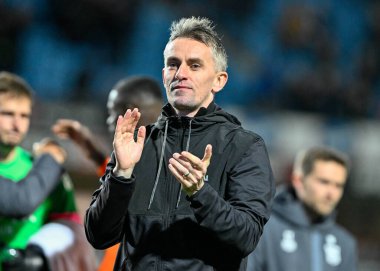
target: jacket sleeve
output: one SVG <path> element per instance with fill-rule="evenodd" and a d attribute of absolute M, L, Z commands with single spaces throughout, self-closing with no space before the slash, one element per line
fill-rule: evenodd
<path fill-rule="evenodd" d="M 63 172 L 63 168 L 49 155 L 45 154 L 35 160 L 33 167 L 26 177 L 19 181 L 15 182 L 0 175 L 0 215 L 3 216 L 18 218 L 24 217 L 29 215 L 38 207 L 40 203 L 44 201 L 57 185 Z"/>
<path fill-rule="evenodd" d="M 216 234 L 217 238 L 230 247 L 239 254 L 244 257 L 254 250 L 263 231 L 263 227 L 269 218 L 273 199 L 275 191 L 275 184 L 269 159 L 265 145 L 263 140 L 260 137 L 257 141 L 250 145 L 243 155 L 237 159 L 239 160 L 228 173 L 226 190 L 222 198 L 215 189 L 206 183 L 203 188 L 194 195 L 189 198 L 196 218 L 201 226 L 209 229 Z"/>
<path fill-rule="evenodd" d="M 123 227 L 125 220 L 125 215 L 127 212 L 129 201 L 134 190 L 135 182 L 134 175 L 131 179 L 127 179 L 120 177 L 116 177 L 111 173 L 115 165 L 114 156 L 112 156 L 105 173 L 100 180 L 102 184 L 99 189 L 94 192 L 89 208 L 86 210 L 85 221 L 85 231 L 87 239 L 94 248 L 99 249 L 105 249 L 119 242 L 122 237 Z"/>

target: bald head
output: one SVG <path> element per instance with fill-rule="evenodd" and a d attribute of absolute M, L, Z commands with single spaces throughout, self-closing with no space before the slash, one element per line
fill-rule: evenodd
<path fill-rule="evenodd" d="M 138 126 L 154 123 L 159 115 L 163 104 L 163 97 L 160 85 L 157 81 L 149 77 L 143 76 L 132 76 L 118 81 L 109 93 L 107 104 L 108 113 L 107 124 L 110 132 L 113 132 L 116 126 L 116 122 L 119 115 L 123 115 L 127 109 L 138 108 L 142 115 L 138 124 Z"/>

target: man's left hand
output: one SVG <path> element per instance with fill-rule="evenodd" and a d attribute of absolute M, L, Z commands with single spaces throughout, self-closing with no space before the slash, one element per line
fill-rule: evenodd
<path fill-rule="evenodd" d="M 181 184 L 182 188 L 186 193 L 189 196 L 193 195 L 203 187 L 204 183 L 204 179 L 209 165 L 211 160 L 212 152 L 212 147 L 209 143 L 205 149 L 204 155 L 202 159 L 201 159 L 187 151 L 184 151 L 180 153 L 174 153 L 172 158 L 168 160 L 170 161 L 168 166 L 170 171 Z"/>

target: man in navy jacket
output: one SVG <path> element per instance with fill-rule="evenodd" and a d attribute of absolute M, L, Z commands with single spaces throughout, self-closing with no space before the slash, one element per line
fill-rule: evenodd
<path fill-rule="evenodd" d="M 313 270 L 336 271 L 357 271 L 357 258 L 356 243 L 352 235 L 335 223 L 335 209 L 342 196 L 348 173 L 348 162 L 344 155 L 332 149 L 324 147 L 316 147 L 300 152 L 295 162 L 291 185 L 284 187 L 280 189 L 274 203 L 272 216 L 265 229 L 262 237 L 256 249 L 249 257 L 247 271 L 276 271 Z"/>
<path fill-rule="evenodd" d="M 88 240 L 96 248 L 103 249 L 121 241 L 117 262 L 113 270 L 246 270 L 246 256 L 255 248 L 268 218 L 275 189 L 271 166 L 263 139 L 255 133 L 243 129 L 239 121 L 214 103 L 214 97 L 227 83 L 227 57 L 223 46 L 209 19 L 192 17 L 182 19 L 172 24 L 171 35 L 164 51 L 164 66 L 162 74 L 168 100 L 156 124 L 135 128 L 141 115 L 138 109 L 129 110 L 118 118 L 113 145 L 114 151 L 105 173 L 101 179 L 102 185 L 95 193 L 86 214 L 85 227 Z"/>

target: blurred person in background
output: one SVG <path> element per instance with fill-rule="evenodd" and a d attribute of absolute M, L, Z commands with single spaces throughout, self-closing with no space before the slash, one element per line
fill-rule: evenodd
<path fill-rule="evenodd" d="M 113 136 L 115 130 L 117 119 L 119 115 L 124 115 L 127 109 L 139 108 L 142 115 L 139 121 L 138 125 L 147 125 L 155 122 L 160 114 L 163 103 L 163 97 L 161 87 L 157 81 L 147 76 L 132 76 L 122 79 L 117 82 L 109 93 L 107 104 L 108 116 L 106 123 L 109 131 Z M 109 155 L 103 150 L 100 147 L 95 136 L 90 129 L 78 121 L 69 119 L 59 119 L 52 128 L 53 132 L 61 138 L 72 140 L 97 167 L 97 172 L 99 176 L 103 175 L 106 165 L 109 161 Z M 103 271 L 112 270 L 114 265 L 119 246 L 118 244 L 106 250 L 98 271 Z"/>
<path fill-rule="evenodd" d="M 313 270 L 336 271 L 357 271 L 357 252 L 356 241 L 353 236 L 335 222 L 336 207 L 343 195 L 349 169 L 348 161 L 345 155 L 333 149 L 325 147 L 314 147 L 309 149 L 299 152 L 296 158 L 291 179 L 291 184 L 283 186 L 276 195 L 272 214 L 256 249 L 249 257 L 247 271 L 276 271 Z"/>
<path fill-rule="evenodd" d="M 40 203 L 25 213 L 16 213 L 22 207 L 18 204 L 26 204 L 22 201 L 18 202 L 19 194 L 10 195 L 12 191 L 0 190 L 0 198 L 10 198 L 14 211 L 9 208 L 10 215 L 0 215 L 0 265 L 3 271 L 16 271 L 20 270 L 43 271 L 95 270 L 95 264 L 94 251 L 86 241 L 74 199 L 72 183 L 68 174 L 64 172 L 59 183 L 45 199 L 40 198 Z M 32 170 L 35 157 L 26 150 L 20 146 L 29 129 L 33 98 L 33 92 L 29 85 L 20 77 L 8 72 L 0 72 L 0 169 L 1 181 L 7 181 L 11 180 L 16 183 L 21 180 L 28 181 L 28 173 Z M 43 154 L 48 148 L 53 158 L 58 164 L 62 164 L 66 156 L 64 150 L 49 139 L 45 139 L 34 146 L 36 157 Z M 47 176 L 57 169 L 56 165 L 52 167 L 44 167 Z M 29 195 L 39 195 L 38 186 L 33 188 Z M 55 164 L 51 159 L 50 163 Z"/>
<path fill-rule="evenodd" d="M 139 108 L 142 114 L 139 125 L 147 125 L 155 122 L 161 111 L 163 104 L 163 98 L 160 85 L 153 79 L 147 76 L 131 76 L 120 80 L 114 86 L 109 93 L 107 103 L 108 118 L 106 122 L 109 132 L 113 135 L 115 129 L 118 116 L 124 114 L 127 109 Z M 85 155 L 96 165 L 98 174 L 103 175 L 105 167 L 109 160 L 109 154 L 99 146 L 97 138 L 89 128 L 76 120 L 68 119 L 60 119 L 53 125 L 52 130 L 56 135 L 62 139 L 69 139 L 79 146 Z"/>
<path fill-rule="evenodd" d="M 270 213 L 270 208 L 274 194 L 274 180 L 268 155 L 264 141 L 260 136 L 243 128 L 238 120 L 214 103 L 214 97 L 227 84 L 227 55 L 212 22 L 208 18 L 190 17 L 172 23 L 170 37 L 164 52 L 164 66 L 162 76 L 168 100 L 157 122 L 150 125 L 137 127 L 143 113 L 135 108 L 118 117 L 113 144 L 114 150 L 101 181 L 101 186 L 94 194 L 85 218 L 86 237 L 95 248 L 103 249 L 121 242 L 114 270 L 246 270 L 246 257 L 255 247 Z"/>

